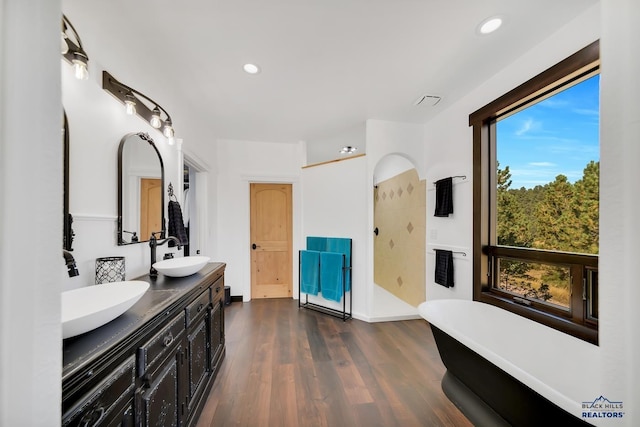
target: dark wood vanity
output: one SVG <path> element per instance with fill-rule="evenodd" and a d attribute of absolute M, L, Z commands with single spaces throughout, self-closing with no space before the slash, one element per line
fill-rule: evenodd
<path fill-rule="evenodd" d="M 87 333 L 63 341 L 62 411 L 62 426 L 190 426 L 196 423 L 225 355 L 224 308 L 224 263 L 209 263 L 196 274 L 182 278 L 173 278 L 160 275 L 155 281 L 144 275 L 135 280 L 149 281 L 151 287 L 132 308 L 111 322 Z"/>

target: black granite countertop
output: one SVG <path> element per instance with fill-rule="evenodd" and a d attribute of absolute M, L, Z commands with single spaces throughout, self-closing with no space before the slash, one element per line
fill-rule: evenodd
<path fill-rule="evenodd" d="M 112 321 L 98 328 L 81 335 L 63 340 L 63 371 L 62 378 L 63 382 L 84 367 L 109 353 L 126 342 L 133 333 L 158 318 L 174 314 L 184 302 L 199 292 L 199 285 L 210 283 L 223 275 L 226 264 L 213 262 L 206 265 L 198 272 L 187 277 L 179 278 L 168 277 L 159 273 L 157 279 L 153 280 L 147 275 L 132 279 L 150 282 L 150 287 L 136 304 L 123 314 Z"/>

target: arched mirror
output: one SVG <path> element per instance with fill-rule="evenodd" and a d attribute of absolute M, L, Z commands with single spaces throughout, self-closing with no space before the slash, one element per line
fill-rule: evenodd
<path fill-rule="evenodd" d="M 63 110 L 63 120 L 62 133 L 63 139 L 63 169 L 64 173 L 63 178 L 64 185 L 63 194 L 63 250 L 72 251 L 72 246 L 74 234 L 72 227 L 73 218 L 69 211 L 69 132 L 68 121 L 66 111 Z"/>
<path fill-rule="evenodd" d="M 163 238 L 165 234 L 164 205 L 164 170 L 162 158 L 153 140 L 147 133 L 131 133 L 122 138 L 118 152 L 118 245 L 124 245 L 149 241 L 151 233 L 161 233 L 159 238 Z"/>

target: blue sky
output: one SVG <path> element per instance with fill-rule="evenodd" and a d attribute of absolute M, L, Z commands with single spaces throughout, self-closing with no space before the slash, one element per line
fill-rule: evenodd
<path fill-rule="evenodd" d="M 554 181 L 557 175 L 564 174 L 571 183 L 582 178 L 583 169 L 590 160 L 599 161 L 599 74 L 598 74 L 537 104 L 499 121 L 497 127 L 497 154 L 501 169 L 508 165 L 512 175 L 512 188 L 524 187 L 529 188 Z"/>

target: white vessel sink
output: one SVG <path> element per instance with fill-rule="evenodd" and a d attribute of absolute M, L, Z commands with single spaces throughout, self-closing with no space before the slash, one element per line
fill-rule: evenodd
<path fill-rule="evenodd" d="M 154 263 L 153 266 L 157 271 L 167 276 L 174 277 L 183 277 L 188 276 L 197 272 L 209 262 L 210 258 L 205 256 L 187 256 L 177 258 L 169 259 Z"/>
<path fill-rule="evenodd" d="M 89 331 L 99 327 L 113 320 L 125 312 L 139 300 L 149 287 L 149 283 L 142 281 L 122 281 L 89 286 L 68 291 L 62 292 L 61 297 L 62 308 L 61 315 L 63 334 L 63 340 Z"/>

